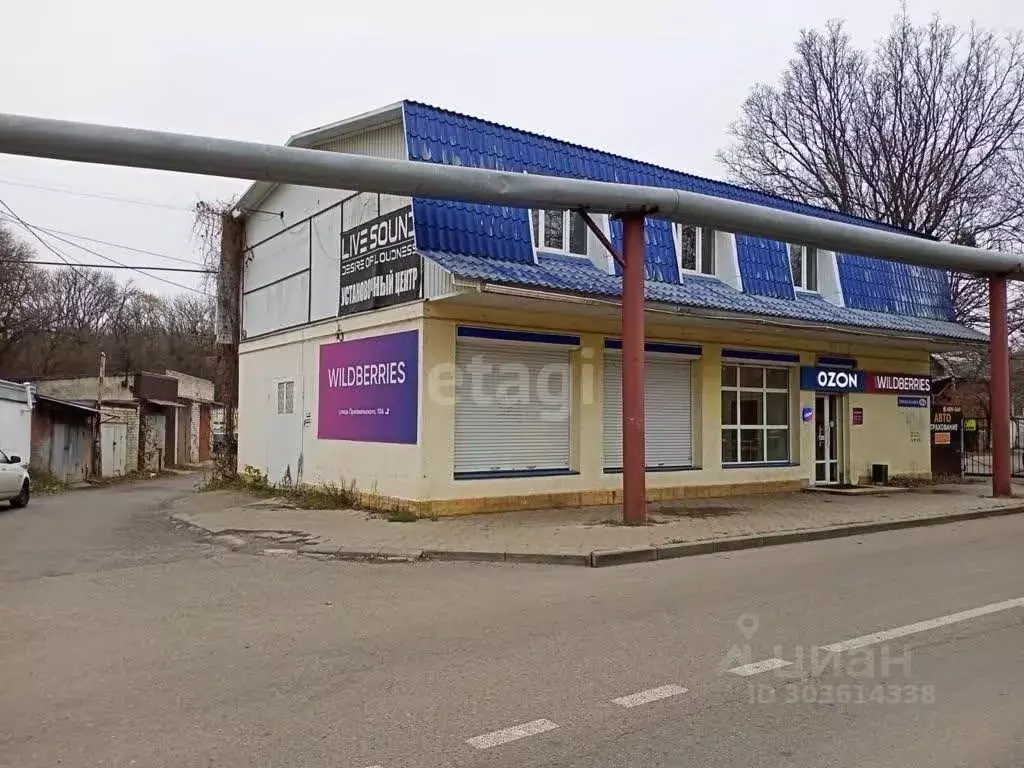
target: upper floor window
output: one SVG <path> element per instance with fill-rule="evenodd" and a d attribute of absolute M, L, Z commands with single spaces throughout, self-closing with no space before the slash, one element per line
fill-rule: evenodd
<path fill-rule="evenodd" d="M 789 260 L 793 285 L 798 289 L 809 291 L 818 291 L 818 253 L 816 247 L 794 244 L 789 244 Z"/>
<path fill-rule="evenodd" d="M 716 274 L 715 253 L 715 231 L 710 228 L 678 223 L 673 223 L 673 234 L 682 270 L 707 275 L 712 275 Z"/>
<path fill-rule="evenodd" d="M 582 217 L 577 212 L 565 211 L 550 211 L 533 209 L 531 213 L 534 246 L 541 249 L 559 251 L 575 255 L 587 256 L 587 227 Z"/>

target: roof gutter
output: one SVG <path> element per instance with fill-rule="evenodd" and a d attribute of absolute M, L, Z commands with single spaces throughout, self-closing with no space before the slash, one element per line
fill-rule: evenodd
<path fill-rule="evenodd" d="M 783 241 L 798 242 L 829 250 L 869 255 L 891 261 L 975 273 L 999 274 L 1024 281 L 1024 256 L 927 240 L 915 236 L 844 223 L 681 190 L 545 176 L 390 159 L 181 134 L 0 114 L 0 153 L 120 166 L 146 168 L 319 187 L 529 208 L 570 209 L 609 214 L 639 213 L 675 221 L 698 223 L 725 231 L 752 234 Z"/>

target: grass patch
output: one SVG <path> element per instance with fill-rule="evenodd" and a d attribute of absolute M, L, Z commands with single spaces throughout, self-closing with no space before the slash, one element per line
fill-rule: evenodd
<path fill-rule="evenodd" d="M 31 490 L 33 494 L 42 495 L 51 495 L 63 493 L 69 491 L 71 487 L 69 483 L 59 477 L 47 469 L 31 467 L 29 471 L 30 475 Z"/>
<path fill-rule="evenodd" d="M 934 485 L 935 481 L 931 478 L 917 477 L 905 475 L 894 475 L 889 477 L 887 486 L 912 489 L 917 488 L 923 488 Z"/>
<path fill-rule="evenodd" d="M 355 482 L 345 485 L 332 482 L 292 485 L 271 483 L 265 474 L 258 469 L 250 466 L 240 473 L 227 473 L 216 466 L 204 476 L 199 488 L 204 491 L 219 490 L 237 490 L 262 498 L 279 498 L 296 508 L 318 510 L 345 509 L 359 506 L 360 498 Z"/>
<path fill-rule="evenodd" d="M 299 507 L 305 509 L 333 509 L 350 508 L 358 505 L 359 497 L 354 481 L 347 486 L 343 486 L 330 482 L 319 484 L 303 485 L 291 490 L 290 499 Z"/>
<path fill-rule="evenodd" d="M 417 522 L 419 519 L 415 512 L 407 508 L 396 508 L 380 513 L 388 522 L 403 523 Z"/>

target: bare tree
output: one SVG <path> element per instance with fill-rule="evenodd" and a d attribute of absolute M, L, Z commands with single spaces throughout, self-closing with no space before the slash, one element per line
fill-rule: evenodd
<path fill-rule="evenodd" d="M 50 375 L 79 375 L 93 372 L 100 351 L 106 352 L 111 373 L 171 368 L 210 379 L 215 369 L 212 299 L 184 294 L 168 297 L 147 293 L 131 283 L 123 284 L 106 272 L 78 267 L 47 270 L 31 262 L 32 250 L 7 231 L 0 229 L 0 377 L 19 379 Z"/>
<path fill-rule="evenodd" d="M 962 31 L 936 17 L 923 26 L 914 26 L 904 8 L 872 52 L 855 49 L 841 21 L 828 22 L 824 30 L 802 30 L 792 59 L 777 85 L 755 85 L 730 130 L 734 142 L 718 155 L 736 181 L 770 193 L 888 223 L 940 239 L 983 247 L 1020 247 L 1024 239 L 1024 40 L 1019 33 L 1001 37 L 975 26 Z M 987 319 L 985 283 L 970 276 L 954 275 L 952 287 L 958 321 L 983 326 Z M 1024 300 L 1013 301 L 1014 329 L 1024 327 Z"/>
<path fill-rule="evenodd" d="M 38 270 L 31 265 L 32 251 L 27 245 L 19 241 L 0 223 L 0 361 L 16 345 L 20 343 L 37 329 L 42 320 L 37 313 L 32 312 L 38 293 Z"/>

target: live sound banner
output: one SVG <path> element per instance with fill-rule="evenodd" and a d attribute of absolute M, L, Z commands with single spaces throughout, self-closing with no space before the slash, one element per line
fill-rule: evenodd
<path fill-rule="evenodd" d="M 422 257 L 416 252 L 411 205 L 342 232 L 339 315 L 344 315 L 393 306 L 420 299 L 422 295 Z"/>

